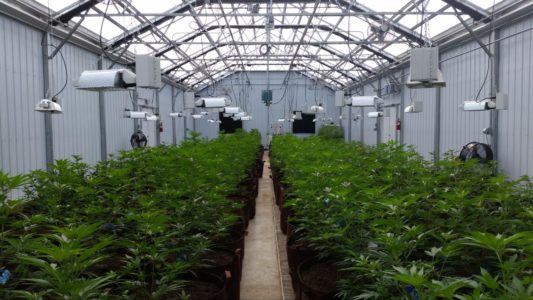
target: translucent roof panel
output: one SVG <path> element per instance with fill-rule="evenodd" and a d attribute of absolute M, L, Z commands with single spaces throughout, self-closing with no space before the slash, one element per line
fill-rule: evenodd
<path fill-rule="evenodd" d="M 390 63 L 395 63 L 412 48 L 431 44 L 442 33 L 459 23 L 454 9 L 444 0 L 359 0 L 302 2 L 294 1 L 275 3 L 270 7 L 267 0 L 248 1 L 222 0 L 199 1 L 131 0 L 102 0 L 87 11 L 82 26 L 101 37 L 103 50 L 119 54 L 126 50 L 132 53 L 154 55 L 161 58 L 163 71 L 177 80 L 192 86 L 207 84 L 213 80 L 243 69 L 251 71 L 270 70 L 288 71 L 297 70 L 333 85 L 344 86 L 375 72 Z M 73 10 L 88 0 L 35 0 L 53 12 L 51 17 L 57 17 L 69 10 Z M 490 17 L 492 6 L 504 0 L 456 0 L 461 4 L 471 5 L 483 15 Z M 79 12 L 70 22 L 79 22 L 84 12 Z M 465 20 L 471 16 L 465 12 L 459 12 Z"/>

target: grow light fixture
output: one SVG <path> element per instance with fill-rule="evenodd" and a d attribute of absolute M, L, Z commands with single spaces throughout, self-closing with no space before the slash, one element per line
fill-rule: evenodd
<path fill-rule="evenodd" d="M 240 107 L 234 107 L 226 106 L 228 107 L 221 108 L 220 111 L 226 114 L 236 114 L 240 112 L 242 112 L 241 111 Z"/>
<path fill-rule="evenodd" d="M 176 118 L 184 117 L 184 114 L 181 112 L 175 112 L 168 114 L 171 116 L 169 117 Z"/>
<path fill-rule="evenodd" d="M 423 102 L 421 101 L 413 101 L 412 104 L 406 107 L 405 106 L 404 112 L 407 113 L 418 113 L 423 111 Z"/>
<path fill-rule="evenodd" d="M 123 117 L 125 118 L 138 119 L 146 119 L 147 114 L 146 112 L 138 111 L 131 111 L 127 109 L 125 111 L 124 109 L 124 113 Z"/>
<path fill-rule="evenodd" d="M 74 87 L 81 90 L 96 91 L 112 91 L 123 90 L 136 85 L 136 74 L 127 69 L 113 69 L 109 70 L 84 70 L 78 80 L 74 82 Z"/>
<path fill-rule="evenodd" d="M 233 114 L 233 117 L 236 118 L 241 118 L 249 115 L 245 112 L 241 112 L 243 111 L 239 112 L 235 114 Z"/>
<path fill-rule="evenodd" d="M 320 106 L 322 105 L 313 105 L 315 106 L 311 106 L 308 111 L 310 112 L 308 113 L 314 114 L 326 112 L 325 111 L 324 107 Z"/>
<path fill-rule="evenodd" d="M 379 111 L 373 111 L 375 112 L 370 112 L 367 114 L 368 118 L 377 118 L 382 117 L 384 116 L 383 112 Z"/>
<path fill-rule="evenodd" d="M 193 114 L 192 117 L 194 119 L 202 119 L 203 117 L 203 115 L 199 114 Z"/>
<path fill-rule="evenodd" d="M 150 114 L 146 114 L 145 120 L 148 121 L 157 121 L 158 119 L 159 118 L 155 115 Z"/>
<path fill-rule="evenodd" d="M 377 108 L 384 103 L 383 99 L 377 96 L 352 96 L 351 98 L 347 98 L 347 105 L 355 107 L 373 107 Z"/>
<path fill-rule="evenodd" d="M 196 107 L 215 108 L 223 108 L 230 104 L 230 100 L 225 97 L 203 97 L 205 98 L 200 98 L 194 102 Z"/>
<path fill-rule="evenodd" d="M 496 104 L 495 102 L 488 99 L 486 100 L 482 100 L 478 101 L 474 100 L 464 101 L 463 103 L 463 107 L 464 111 L 481 111 L 485 110 L 494 109 L 496 108 Z"/>
<path fill-rule="evenodd" d="M 51 113 L 62 114 L 62 109 L 60 105 L 56 102 L 48 99 L 43 99 L 39 101 L 35 107 L 35 111 L 46 113 Z"/>
<path fill-rule="evenodd" d="M 479 100 L 474 100 L 464 101 L 462 107 L 466 111 L 479 111 L 495 109 L 500 110 L 507 110 L 509 102 L 507 94 L 502 93 L 498 93 L 495 97 L 490 97 L 485 99 Z"/>

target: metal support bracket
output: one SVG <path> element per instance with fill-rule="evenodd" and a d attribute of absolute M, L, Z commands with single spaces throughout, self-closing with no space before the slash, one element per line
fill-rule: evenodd
<path fill-rule="evenodd" d="M 68 41 L 81 25 L 85 18 L 89 10 L 86 10 L 84 14 L 82 14 L 80 19 L 68 33 L 67 35 L 61 42 L 58 46 L 56 46 L 54 51 L 48 57 L 48 59 L 53 59 L 61 49 Z"/>
<path fill-rule="evenodd" d="M 456 16 L 461 23 L 464 27 L 475 40 L 489 57 L 493 58 L 493 54 L 481 40 L 475 33 L 472 29 L 466 22 L 467 21 L 463 20 L 458 11 L 454 8 L 455 13 L 456 11 Z"/>

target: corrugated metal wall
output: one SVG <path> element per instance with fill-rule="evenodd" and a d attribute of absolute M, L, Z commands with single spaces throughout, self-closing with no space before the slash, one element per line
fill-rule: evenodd
<path fill-rule="evenodd" d="M 375 145 L 377 142 L 377 123 L 379 120 L 375 118 L 370 118 L 366 115 L 370 112 L 375 111 L 375 109 L 371 107 L 360 108 L 361 114 L 361 120 L 357 122 L 361 122 L 363 127 L 363 136 L 362 141 L 366 144 L 371 145 Z M 369 85 L 364 86 L 364 95 L 366 96 L 370 95 L 374 95 L 378 94 L 374 91 L 379 87 L 376 80 Z"/>
<path fill-rule="evenodd" d="M 4 172 L 14 174 L 25 173 L 31 170 L 45 167 L 45 153 L 44 118 L 42 114 L 34 111 L 35 104 L 44 97 L 42 76 L 43 72 L 41 55 L 42 51 L 40 45 L 42 36 L 40 32 L 22 24 L 0 15 L 0 70 L 0 101 L 2 105 L 0 111 L 0 169 Z"/>
<path fill-rule="evenodd" d="M 44 114 L 34 111 L 36 103 L 45 97 L 43 76 L 42 39 L 42 32 L 10 18 L 0 14 L 0 37 L 3 41 L 0 45 L 0 101 L 2 105 L 0 112 L 0 169 L 4 172 L 15 174 L 27 173 L 32 170 L 46 167 L 45 144 Z M 58 93 L 67 81 L 65 89 L 58 97 L 64 113 L 51 115 L 52 123 L 54 159 L 70 158 L 74 155 L 80 155 L 84 161 L 92 164 L 101 159 L 100 109 L 98 93 L 77 90 L 73 88 L 72 81 L 80 75 L 83 70 L 98 69 L 98 55 L 67 43 L 61 50 L 67 66 L 66 72 L 59 53 L 49 62 L 51 95 Z M 113 154 L 120 150 L 130 150 L 129 139 L 133 131 L 133 120 L 123 118 L 124 108 L 132 108 L 132 102 L 128 92 L 105 92 L 104 97 L 107 154 Z M 168 115 L 171 110 L 171 86 L 166 86 L 160 94 L 162 120 L 168 124 L 167 130 L 162 133 L 161 142 L 173 143 L 173 133 Z M 152 145 L 155 145 L 157 132 L 154 122 L 142 124 L 147 128 Z M 155 100 L 153 90 L 139 90 L 140 97 Z M 178 124 L 176 132 L 178 144 L 183 137 L 179 130 L 184 127 Z M 104 67 L 108 67 L 111 63 L 104 59 Z M 58 45 L 59 40 L 53 40 L 53 44 Z M 117 64 L 114 68 L 123 68 Z"/>
<path fill-rule="evenodd" d="M 176 143 L 178 143 L 186 138 L 187 118 L 174 118 L 172 122 L 173 126 L 173 136 L 175 137 Z M 184 112 L 184 92 L 174 88 L 174 93 L 173 97 L 174 105 L 174 112 Z"/>
<path fill-rule="evenodd" d="M 160 134 L 160 142 L 166 144 L 173 144 L 172 119 L 169 115 L 172 111 L 172 87 L 166 84 L 159 92 L 159 115 L 163 130 Z"/>
<path fill-rule="evenodd" d="M 402 129 L 404 132 L 404 143 L 415 146 L 416 150 L 427 159 L 433 157 L 429 154 L 435 152 L 434 145 L 435 130 L 436 94 L 436 89 L 410 89 L 403 87 L 405 106 L 410 105 L 412 101 L 423 101 L 423 112 L 419 113 L 408 113 L 404 114 L 404 119 L 402 125 Z"/>
<path fill-rule="evenodd" d="M 507 37 L 525 31 L 520 34 L 504 40 L 500 44 L 500 70 L 499 75 L 500 85 L 499 90 L 509 94 L 509 111 L 499 111 L 499 139 L 498 156 L 500 168 L 504 170 L 511 176 L 515 178 L 524 174 L 533 175 L 533 120 L 533 75 L 533 31 L 527 29 L 533 28 L 533 18 L 529 18 L 501 31 L 499 37 Z"/>
<path fill-rule="evenodd" d="M 446 151 L 453 151 L 456 155 L 463 146 L 472 141 L 476 141 L 491 144 L 491 137 L 482 133 L 484 128 L 490 127 L 490 111 L 464 112 L 461 106 L 464 100 L 482 99 L 490 95 L 490 73 L 484 85 L 488 64 L 488 57 L 475 41 L 471 41 L 441 53 L 441 68 L 448 86 L 440 89 L 408 89 L 403 86 L 404 107 L 415 101 L 423 101 L 423 113 L 405 114 L 399 111 L 402 119 L 402 132 L 405 144 L 414 145 L 417 150 L 428 159 L 433 157 L 429 154 L 436 151 L 435 144 L 441 157 Z M 509 110 L 498 111 L 499 116 L 498 129 L 498 151 L 499 168 L 505 172 L 513 179 L 525 174 L 533 176 L 533 131 L 528 117 L 533 114 L 532 96 L 533 92 L 531 82 L 533 74 L 533 19 L 531 17 L 508 26 L 499 30 L 500 47 L 499 52 L 499 91 L 509 95 Z M 373 122 L 367 118 L 364 122 L 364 143 L 375 144 L 374 133 L 370 130 Z M 377 94 L 373 91 L 376 86 L 374 82 L 363 87 L 366 95 Z M 385 134 L 387 126 L 392 126 L 392 121 L 384 119 L 382 124 Z M 438 135 L 436 133 L 437 110 L 440 114 Z M 489 43 L 489 36 L 482 36 L 482 42 Z M 438 94 L 440 98 L 440 106 L 436 107 Z M 398 96 L 394 95 L 391 101 L 398 101 Z M 407 75 L 410 69 L 406 68 L 403 72 Z M 382 140 L 386 141 L 386 136 L 382 135 Z M 404 83 L 408 76 L 403 76 Z M 366 108 L 365 113 L 370 110 Z"/>
<path fill-rule="evenodd" d="M 130 138 L 134 130 L 134 120 L 123 117 L 125 109 L 133 110 L 133 91 L 115 91 L 103 93 L 105 110 L 107 155 L 115 154 L 121 150 L 127 150 L 131 149 Z M 103 68 L 107 69 L 113 64 L 110 60 L 103 58 Z M 115 64 L 111 67 L 114 69 L 124 68 L 124 66 Z M 98 97 L 97 92 L 94 96 Z"/>
<path fill-rule="evenodd" d="M 441 124 L 440 137 L 441 153 L 451 150 L 455 151 L 460 150 L 462 146 L 472 141 L 488 143 L 486 137 L 482 132 L 483 128 L 490 126 L 490 112 L 486 111 L 477 112 L 473 111 L 465 111 L 460 107 L 465 100 L 474 100 L 484 81 L 488 66 L 488 57 L 483 50 L 479 49 L 464 55 L 456 56 L 480 47 L 477 43 L 471 42 L 441 54 L 441 69 L 445 77 L 447 86 L 441 89 Z M 490 95 L 490 75 L 485 85 L 481 91 L 479 98 L 481 99 Z M 482 40 L 488 42 L 487 37 Z"/>
<path fill-rule="evenodd" d="M 384 110 L 389 114 L 380 119 L 381 133 L 381 142 L 395 141 L 399 141 L 399 133 L 396 129 L 396 123 L 397 119 L 401 117 L 399 114 L 399 108 L 401 101 L 401 93 L 400 86 L 398 86 L 392 78 L 394 78 L 397 80 L 401 80 L 401 76 L 400 72 L 395 74 L 391 74 L 392 77 L 388 77 L 382 78 L 381 83 L 381 97 L 384 101 L 384 105 L 389 107 Z M 399 89 L 396 91 L 392 91 L 392 87 Z"/>
<path fill-rule="evenodd" d="M 99 109 L 98 94 L 93 92 L 81 91 L 76 90 L 72 84 L 72 78 L 78 77 L 83 70 L 92 69 L 97 69 L 97 56 L 92 53 L 67 43 L 61 50 L 67 65 L 68 75 L 66 72 L 60 54 L 56 55 L 50 64 L 50 81 L 52 94 L 57 94 L 66 83 L 65 89 L 58 97 L 63 110 L 63 114 L 56 115 L 52 115 L 52 121 L 54 156 L 55 159 L 67 159 L 74 155 L 79 155 L 88 163 L 95 163 L 101 159 L 100 144 Z M 53 41 L 56 46 L 58 41 Z M 31 102 L 36 101 L 32 99 Z"/>

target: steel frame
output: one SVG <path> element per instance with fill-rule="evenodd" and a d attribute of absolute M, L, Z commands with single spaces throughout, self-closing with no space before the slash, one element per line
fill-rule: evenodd
<path fill-rule="evenodd" d="M 128 1 L 114 0 L 125 12 L 105 14 L 96 7 L 102 0 L 81 0 L 52 15 L 51 25 L 70 24 L 76 16 L 80 18 L 79 25 L 85 17 L 103 17 L 123 30 L 122 34 L 106 41 L 105 51 L 126 50 L 132 44 L 141 44 L 171 65 L 164 69 L 164 74 L 172 76 L 175 71 L 186 72 L 185 76 L 172 78 L 178 83 L 187 82 L 187 87 L 199 87 L 207 81 L 214 83 L 216 74 L 236 73 L 238 69 L 246 73 L 250 66 L 266 66 L 266 71 L 277 63 L 284 62 L 288 66 L 286 79 L 290 71 L 297 70 L 342 88 L 350 86 L 366 77 L 375 75 L 386 65 L 398 65 L 403 59 L 388 53 L 386 49 L 395 43 L 423 46 L 433 44 L 432 40 L 416 31 L 426 22 L 439 15 L 454 15 L 463 22 L 462 16 L 467 15 L 477 22 L 490 22 L 490 13 L 468 1 L 450 0 L 441 0 L 445 5 L 437 11 L 425 12 L 426 17 L 410 28 L 401 24 L 402 17 L 421 14 L 416 9 L 425 0 L 410 0 L 398 11 L 374 11 L 353 0 L 254 0 L 253 3 L 267 5 L 267 12 L 245 14 L 241 12 L 249 2 L 241 0 L 217 0 L 208 3 L 204 0 L 187 0 L 165 12 L 144 14 Z M 342 28 L 341 23 L 349 16 L 373 24 L 387 24 L 394 33 L 394 39 L 386 42 L 381 46 L 374 41 L 377 35 L 373 32 L 361 38 Z M 199 28 L 175 40 L 167 36 L 160 26 L 171 26 L 172 22 L 187 20 L 191 18 Z M 139 25 L 128 29 L 113 20 L 118 16 L 135 17 Z M 274 28 L 261 24 L 263 16 L 274 20 Z M 266 45 L 267 55 L 258 56 L 256 52 Z M 344 45 L 350 50 L 346 53 L 333 45 Z M 202 39 L 205 35 L 210 46 L 205 49 Z M 272 47 L 278 47 L 279 53 L 270 54 Z M 325 11 L 330 6 L 336 8 L 335 12 Z M 328 21 L 329 17 L 339 17 L 334 22 Z M 214 19 L 206 22 L 202 21 L 201 17 Z M 155 37 L 150 41 L 145 38 L 149 35 Z M 214 51 L 217 57 L 208 57 Z M 214 73 L 209 68 L 219 68 Z M 450 6 L 455 12 L 446 11 Z M 155 44 L 167 44 L 161 48 Z M 196 48 L 189 52 L 189 47 Z M 359 74 L 354 76 L 351 72 Z"/>

